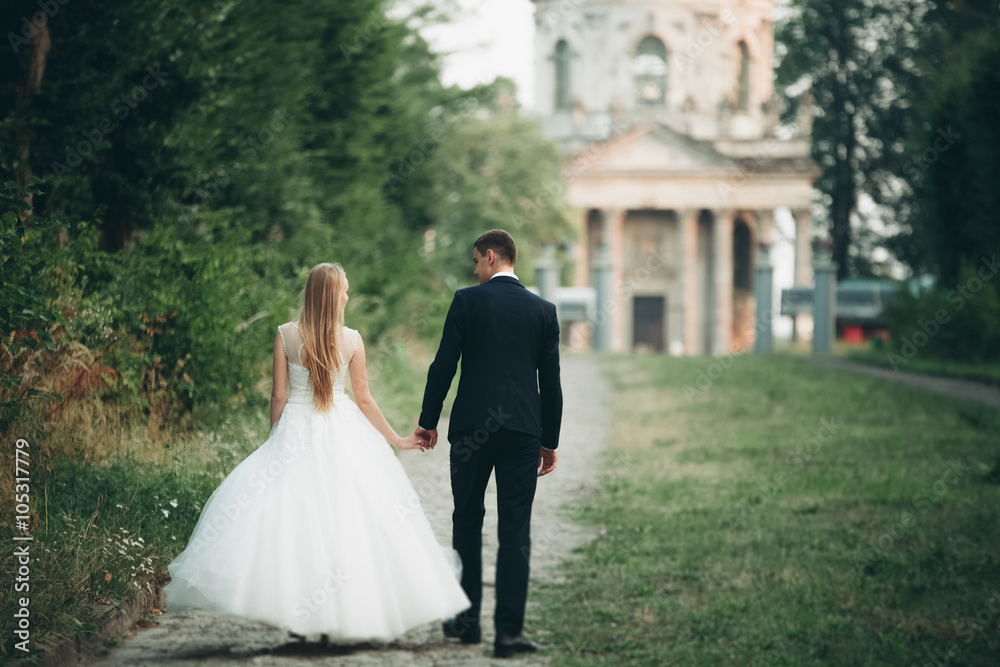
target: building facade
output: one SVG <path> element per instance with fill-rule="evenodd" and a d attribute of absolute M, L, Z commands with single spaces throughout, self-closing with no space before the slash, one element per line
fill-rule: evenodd
<path fill-rule="evenodd" d="M 594 286 L 598 293 L 594 324 L 573 323 L 572 346 L 681 354 L 721 354 L 753 345 L 756 317 L 753 294 L 754 266 L 761 250 L 771 244 L 775 208 L 788 207 L 796 221 L 795 283 L 811 285 L 810 205 L 819 168 L 810 160 L 811 105 L 805 103 L 794 132 L 779 128 L 780 101 L 773 93 L 773 0 L 627 0 L 596 2 L 581 0 L 536 0 L 536 109 L 547 135 L 571 156 L 565 197 L 576 212 L 577 241 L 570 251 L 576 263 L 574 287 Z"/>

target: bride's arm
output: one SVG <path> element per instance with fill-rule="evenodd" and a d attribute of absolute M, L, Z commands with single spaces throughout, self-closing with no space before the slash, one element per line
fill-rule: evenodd
<path fill-rule="evenodd" d="M 358 337 L 357 347 L 349 365 L 352 390 L 357 405 L 366 418 L 385 439 L 394 447 L 398 449 L 412 449 L 418 447 L 421 440 L 412 435 L 402 439 L 388 423 L 370 392 L 366 371 L 366 360 L 364 344 L 359 332 Z"/>
<path fill-rule="evenodd" d="M 273 356 L 273 380 L 270 404 L 270 422 L 272 430 L 280 418 L 287 400 L 287 380 L 288 372 L 287 363 L 280 331 L 276 332 Z"/>

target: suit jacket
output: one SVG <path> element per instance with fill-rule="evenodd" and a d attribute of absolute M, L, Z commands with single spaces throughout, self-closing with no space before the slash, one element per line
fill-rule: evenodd
<path fill-rule="evenodd" d="M 426 429 L 436 428 L 444 401 L 461 357 L 461 376 L 449 423 L 449 437 L 456 432 L 483 428 L 491 432 L 500 427 L 531 434 L 540 438 L 542 447 L 557 449 L 563 405 L 559 363 L 559 329 L 555 305 L 531 293 L 515 277 L 497 276 L 483 284 L 456 291 L 447 315 L 439 348 L 428 373 L 419 424 Z"/>

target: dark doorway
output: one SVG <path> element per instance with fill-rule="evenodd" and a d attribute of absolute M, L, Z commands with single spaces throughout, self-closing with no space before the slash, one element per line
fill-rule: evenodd
<path fill-rule="evenodd" d="M 664 320 L 665 306 L 665 298 L 661 296 L 650 296 L 642 297 L 636 296 L 633 302 L 633 350 L 638 351 L 652 351 L 662 353 L 665 349 L 665 324 Z"/>
<path fill-rule="evenodd" d="M 753 287 L 752 281 L 753 277 L 752 256 L 752 235 L 748 225 L 743 221 L 738 219 L 735 223 L 733 231 L 733 286 L 738 290 L 750 291 Z"/>

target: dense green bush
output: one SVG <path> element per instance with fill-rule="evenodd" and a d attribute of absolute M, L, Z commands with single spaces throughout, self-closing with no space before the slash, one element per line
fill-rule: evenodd
<path fill-rule="evenodd" d="M 949 361 L 980 363 L 1000 361 L 1000 297 L 996 283 L 997 278 L 986 270 L 977 276 L 977 270 L 983 269 L 983 265 L 965 267 L 958 284 L 954 289 L 936 286 L 913 293 L 904 287 L 899 291 L 897 300 L 888 308 L 892 331 L 890 360 L 895 368 L 904 367 L 909 360 L 919 355 L 923 355 Z M 991 276 L 983 281 L 982 276 Z"/>
<path fill-rule="evenodd" d="M 85 344 L 92 335 L 107 342 L 107 327 L 116 333 L 109 339 L 129 342 L 114 346 L 109 363 L 121 373 L 122 386 L 146 398 L 166 389 L 187 408 L 206 403 L 222 403 L 244 392 L 249 369 L 256 365 L 272 346 L 275 326 L 284 320 L 294 295 L 281 278 L 268 272 L 267 245 L 250 243 L 250 231 L 222 212 L 205 214 L 195 225 L 161 225 L 137 239 L 128 252 L 101 256 L 83 297 L 84 312 L 78 329 Z"/>
<path fill-rule="evenodd" d="M 21 371 L 26 357 L 42 349 L 53 350 L 57 347 L 49 327 L 65 322 L 55 304 L 61 285 L 72 278 L 66 270 L 69 251 L 58 243 L 59 232 L 65 225 L 67 233 L 85 231 L 86 225 L 78 222 L 72 223 L 57 216 L 31 216 L 32 208 L 28 203 L 28 195 L 39 195 L 43 193 L 36 183 L 23 190 L 13 181 L 6 181 L 0 190 L 0 304 L 0 389 L 0 433 L 19 417 L 25 401 L 35 399 L 62 399 L 58 394 L 51 394 L 23 385 Z"/>

